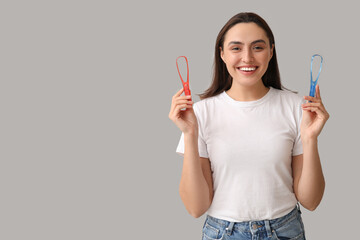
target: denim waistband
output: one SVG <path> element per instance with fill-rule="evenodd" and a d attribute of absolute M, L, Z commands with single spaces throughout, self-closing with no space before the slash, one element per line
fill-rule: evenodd
<path fill-rule="evenodd" d="M 207 215 L 207 220 L 215 224 L 219 225 L 223 227 L 227 227 L 230 225 L 232 229 L 238 229 L 239 231 L 246 232 L 250 232 L 252 227 L 256 226 L 260 231 L 263 230 L 269 230 L 265 228 L 267 227 L 266 226 L 270 225 L 272 229 L 277 229 L 291 221 L 298 216 L 299 213 L 301 213 L 299 204 L 298 206 L 297 204 L 294 209 L 289 213 L 282 217 L 270 220 L 249 221 L 239 222 L 232 222 L 225 220 L 220 219 Z"/>

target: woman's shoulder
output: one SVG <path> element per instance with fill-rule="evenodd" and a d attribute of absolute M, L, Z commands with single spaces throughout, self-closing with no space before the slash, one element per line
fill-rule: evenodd
<path fill-rule="evenodd" d="M 194 107 L 196 107 L 200 109 L 201 108 L 207 108 L 212 106 L 216 104 L 219 100 L 220 99 L 221 99 L 223 92 L 219 94 L 214 96 L 203 99 L 201 99 L 198 101 L 194 103 Z"/>
<path fill-rule="evenodd" d="M 205 118 L 210 114 L 214 113 L 216 109 L 217 109 L 222 106 L 220 106 L 222 96 L 223 92 L 215 96 L 209 97 L 204 99 L 200 99 L 200 100 L 194 103 L 193 108 L 197 116 L 201 116 L 200 115 Z"/>
<path fill-rule="evenodd" d="M 282 100 L 288 102 L 288 103 L 292 103 L 297 105 L 302 103 L 303 102 L 303 98 L 300 94 L 295 92 L 291 90 L 285 89 L 281 89 L 283 90 L 273 88 L 274 95 L 275 95 Z"/>

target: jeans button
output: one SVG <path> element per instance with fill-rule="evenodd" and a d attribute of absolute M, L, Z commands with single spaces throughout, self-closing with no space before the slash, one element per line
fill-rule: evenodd
<path fill-rule="evenodd" d="M 255 231 L 257 229 L 263 226 L 261 225 L 253 224 L 252 227 Z"/>

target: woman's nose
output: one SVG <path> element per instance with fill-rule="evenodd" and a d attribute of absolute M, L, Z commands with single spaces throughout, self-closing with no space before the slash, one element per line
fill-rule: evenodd
<path fill-rule="evenodd" d="M 249 63 L 253 61 L 253 55 L 250 49 L 246 49 L 248 50 L 244 50 L 242 58 L 242 61 L 246 63 Z"/>

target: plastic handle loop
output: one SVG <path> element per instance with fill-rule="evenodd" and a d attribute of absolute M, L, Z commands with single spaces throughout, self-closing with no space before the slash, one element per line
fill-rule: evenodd
<path fill-rule="evenodd" d="M 187 58 L 184 56 L 179 56 L 176 60 L 176 64 L 179 75 L 184 89 L 185 95 L 191 95 L 191 92 L 189 86 L 189 66 Z M 186 60 L 187 68 L 187 80 L 185 83 L 180 72 L 178 64 L 178 59 L 180 58 L 184 58 Z M 190 100 L 191 102 L 191 99 Z"/>
<path fill-rule="evenodd" d="M 315 94 L 316 90 L 315 90 L 319 77 L 320 73 L 322 69 L 323 58 L 322 56 L 318 54 L 314 54 L 311 59 L 310 77 L 311 80 L 310 81 L 310 92 L 309 96 L 314 97 L 315 97 Z M 320 57 L 321 59 L 321 61 L 319 71 L 315 81 L 313 81 L 313 74 L 312 70 L 313 66 L 313 61 L 316 56 Z"/>

